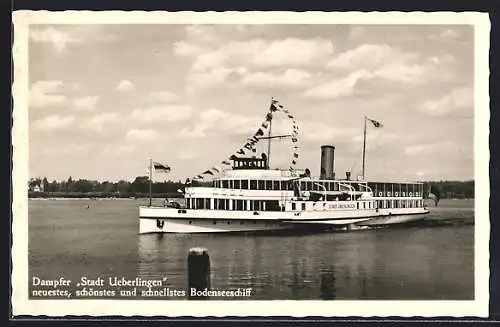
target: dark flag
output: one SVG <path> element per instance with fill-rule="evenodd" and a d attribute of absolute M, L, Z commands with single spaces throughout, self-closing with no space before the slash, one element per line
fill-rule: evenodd
<path fill-rule="evenodd" d="M 292 115 L 287 115 L 288 118 L 292 119 L 295 117 Z"/>
<path fill-rule="evenodd" d="M 244 155 L 245 153 L 243 149 L 239 149 L 241 150 L 237 151 L 238 154 Z"/>
<path fill-rule="evenodd" d="M 157 171 L 163 172 L 167 173 L 170 172 L 171 168 L 167 165 L 156 162 L 153 162 L 153 166 L 156 172 Z"/>
<path fill-rule="evenodd" d="M 226 162 L 225 160 L 221 162 L 222 164 L 227 165 L 231 165 L 231 163 L 227 161 Z"/>
<path fill-rule="evenodd" d="M 272 113 L 268 113 L 266 116 L 266 121 L 271 121 L 273 117 Z"/>
<path fill-rule="evenodd" d="M 212 171 L 208 170 L 202 173 L 205 174 L 214 175 L 214 173 Z"/>
<path fill-rule="evenodd" d="M 383 127 L 383 125 L 379 122 L 375 120 L 368 118 L 366 119 L 368 120 L 372 123 L 374 127 L 379 128 Z"/>
<path fill-rule="evenodd" d="M 298 153 L 294 153 L 293 155 L 296 159 L 297 158 L 299 157 Z"/>
<path fill-rule="evenodd" d="M 263 136 L 264 134 L 263 130 L 259 128 L 259 129 L 255 134 L 255 136 Z"/>

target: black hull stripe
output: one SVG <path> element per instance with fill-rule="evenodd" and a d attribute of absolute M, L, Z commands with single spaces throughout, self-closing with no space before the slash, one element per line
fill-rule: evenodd
<path fill-rule="evenodd" d="M 412 213 L 384 215 L 373 216 L 361 217 L 353 217 L 331 218 L 302 219 L 288 219 L 284 218 L 270 219 L 263 219 L 241 218 L 223 218 L 213 217 L 209 218 L 189 217 L 138 217 L 141 219 L 162 219 L 185 220 L 233 220 L 237 221 L 244 220 L 252 221 L 273 222 L 284 222 L 288 223 L 310 221 L 324 221 L 343 220 L 364 219 L 368 219 L 385 218 L 401 216 L 421 215 L 425 215 L 430 212 L 424 212 L 422 213 Z"/>

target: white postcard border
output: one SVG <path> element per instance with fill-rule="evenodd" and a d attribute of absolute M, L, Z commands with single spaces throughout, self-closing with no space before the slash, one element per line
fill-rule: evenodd
<path fill-rule="evenodd" d="M 47 11 L 17 11 L 13 13 L 14 33 L 13 57 L 14 61 L 14 75 L 13 92 L 14 100 L 12 136 L 13 148 L 13 165 L 12 178 L 13 182 L 12 225 L 13 240 L 12 251 L 12 303 L 14 315 L 38 315 L 55 316 L 78 315 L 107 316 L 111 315 L 126 316 L 151 316 L 158 315 L 170 317 L 281 316 L 304 317 L 310 316 L 337 317 L 355 316 L 359 317 L 416 316 L 428 317 L 437 316 L 463 317 L 468 316 L 487 317 L 489 301 L 489 168 L 489 36 L 490 26 L 488 14 L 468 12 L 461 13 L 447 12 L 424 13 L 420 12 L 372 12 L 368 13 L 354 12 L 331 13 L 327 12 L 182 12 L 104 11 L 100 12 L 80 11 L 51 12 Z M 55 24 L 369 24 L 469 24 L 475 27 L 475 188 L 475 300 L 469 301 L 267 301 L 199 301 L 195 305 L 192 301 L 130 300 L 28 300 L 28 197 L 27 190 L 29 153 L 28 116 L 28 29 L 30 24 Z"/>

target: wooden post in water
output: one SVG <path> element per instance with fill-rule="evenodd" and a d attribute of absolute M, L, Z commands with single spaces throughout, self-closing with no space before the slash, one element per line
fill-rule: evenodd
<path fill-rule="evenodd" d="M 188 299 L 199 300 L 209 299 L 208 295 L 207 297 L 200 293 L 206 291 L 210 289 L 211 282 L 210 277 L 210 260 L 208 252 L 208 249 L 199 247 L 189 249 L 187 268 L 188 270 Z M 191 294 L 195 289 L 197 294 Z"/>

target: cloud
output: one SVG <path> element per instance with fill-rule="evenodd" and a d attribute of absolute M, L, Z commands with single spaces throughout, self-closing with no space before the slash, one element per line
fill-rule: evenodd
<path fill-rule="evenodd" d="M 258 39 L 243 41 L 235 41 L 226 43 L 214 49 L 206 49 L 184 42 L 181 47 L 178 42 L 174 47 L 174 52 L 179 55 L 199 53 L 192 66 L 193 71 L 201 71 L 216 67 L 225 66 L 237 66 L 242 63 L 245 64 L 252 64 L 258 66 L 283 66 L 287 67 L 313 64 L 330 56 L 333 52 L 333 43 L 329 40 L 317 38 L 315 39 L 308 39 L 289 38 L 281 40 L 274 40 L 270 41 L 266 40 Z M 185 49 L 196 49 L 195 51 Z"/>
<path fill-rule="evenodd" d="M 310 64 L 328 57 L 332 54 L 334 49 L 332 41 L 321 39 L 306 39 L 286 38 L 288 39 L 269 42 L 263 46 L 262 52 L 253 54 L 253 62 L 259 65 L 267 66 L 300 65 Z"/>
<path fill-rule="evenodd" d="M 358 81 L 365 79 L 372 78 L 373 74 L 369 72 L 364 70 L 360 70 L 352 73 L 345 77 L 328 81 L 324 83 L 310 88 L 305 91 L 304 96 L 308 98 L 327 99 L 336 98 L 353 94 L 355 90 L 355 86 Z"/>
<path fill-rule="evenodd" d="M 117 90 L 119 91 L 126 92 L 130 91 L 134 89 L 134 85 L 131 81 L 127 80 L 121 80 L 116 87 Z"/>
<path fill-rule="evenodd" d="M 173 50 L 176 55 L 181 56 L 188 56 L 197 55 L 208 50 L 207 48 L 203 47 L 183 41 L 178 41 L 180 42 L 174 42 L 173 46 L 174 48 Z"/>
<path fill-rule="evenodd" d="M 105 124 L 116 123 L 120 122 L 120 120 L 121 116 L 119 114 L 115 113 L 104 113 L 92 117 L 88 119 L 82 123 L 81 128 L 86 129 L 92 130 L 99 133 L 103 131 L 103 128 Z"/>
<path fill-rule="evenodd" d="M 473 111 L 474 105 L 474 93 L 472 87 L 460 87 L 456 88 L 449 93 L 438 99 L 435 99 L 424 102 L 420 107 L 419 110 L 428 114 L 432 116 L 443 116 L 451 113 L 455 113 L 469 109 L 472 115 Z"/>
<path fill-rule="evenodd" d="M 135 129 L 131 129 L 133 130 L 128 131 L 126 135 L 126 140 L 134 142 L 140 142 L 151 141 L 157 139 L 159 133 L 153 130 Z"/>
<path fill-rule="evenodd" d="M 76 98 L 72 101 L 74 105 L 77 110 L 88 111 L 92 111 L 94 110 L 99 99 L 99 97 L 97 96 L 85 96 L 87 97 L 80 98 Z"/>
<path fill-rule="evenodd" d="M 40 29 L 41 30 L 31 29 L 29 35 L 31 39 L 36 42 L 47 43 L 51 43 L 58 54 L 62 54 L 66 52 L 68 43 L 69 44 L 81 43 L 83 40 L 76 38 L 68 33 L 62 31 L 51 27 L 48 28 Z"/>
<path fill-rule="evenodd" d="M 405 52 L 385 44 L 365 44 L 353 49 L 341 53 L 327 63 L 327 68 L 346 70 L 374 69 L 388 64 L 389 63 L 401 63 L 410 62 L 415 60 L 419 57 L 416 53 Z"/>
<path fill-rule="evenodd" d="M 301 135 L 300 139 L 316 142 L 329 142 L 333 140 L 337 142 L 342 138 L 346 140 L 349 139 L 360 133 L 359 129 L 353 128 L 343 128 L 333 127 L 327 124 L 316 122 L 308 122 L 306 121 L 300 124 L 301 130 Z"/>
<path fill-rule="evenodd" d="M 156 91 L 158 92 L 153 92 L 149 94 L 148 99 L 152 101 L 158 102 L 162 102 L 166 103 L 167 102 L 171 102 L 175 101 L 179 99 L 178 95 L 169 91 Z"/>
<path fill-rule="evenodd" d="M 135 109 L 132 113 L 130 118 L 135 121 L 139 121 L 148 123 L 158 121 L 168 122 L 172 122 L 184 120 L 189 118 L 192 114 L 192 107 L 185 105 L 156 105 L 148 108 L 140 109 Z"/>
<path fill-rule="evenodd" d="M 461 36 L 459 32 L 455 30 L 448 28 L 440 32 L 441 33 L 431 35 L 430 38 L 433 39 L 452 40 L 458 39 Z"/>
<path fill-rule="evenodd" d="M 372 91 L 374 87 L 380 87 L 381 83 L 386 82 L 394 83 L 389 87 L 410 85 L 408 86 L 422 85 L 428 82 L 436 81 L 443 82 L 452 80 L 455 75 L 455 71 L 451 65 L 455 63 L 455 57 L 449 54 L 430 57 L 424 60 L 416 61 L 417 57 L 410 55 L 401 55 L 395 56 L 387 54 L 395 52 L 386 49 L 380 52 L 388 55 L 374 55 L 375 59 L 363 60 L 360 59 L 366 54 L 365 50 L 358 52 L 364 55 L 352 55 L 347 59 L 336 62 L 336 64 L 343 61 L 343 67 L 357 67 L 357 69 L 352 69 L 348 75 L 324 81 L 306 90 L 304 96 L 308 98 L 327 99 L 331 99 L 353 95 Z M 385 56 L 387 60 L 380 60 Z"/>
<path fill-rule="evenodd" d="M 66 95 L 62 94 L 65 90 L 65 85 L 62 81 L 50 80 L 42 80 L 40 81 L 36 81 L 31 87 L 29 95 L 29 106 L 34 107 L 42 107 L 57 106 L 65 104 L 67 101 Z"/>
<path fill-rule="evenodd" d="M 233 75 L 244 74 L 247 70 L 235 68 L 216 67 L 214 68 L 200 72 L 193 72 L 189 73 L 187 80 L 187 92 L 192 93 L 198 89 L 203 89 L 217 86 L 227 80 L 229 76 Z"/>
<path fill-rule="evenodd" d="M 309 72 L 301 70 L 293 69 L 288 69 L 280 74 L 276 74 L 261 72 L 252 73 L 247 75 L 242 78 L 241 83 L 244 85 L 267 88 L 274 87 L 298 87 L 307 85 L 309 83 L 312 76 Z"/>
<path fill-rule="evenodd" d="M 415 64 L 407 64 L 400 62 L 393 62 L 385 65 L 379 69 L 375 70 L 373 76 L 392 81 L 396 82 L 411 83 L 417 83 L 421 82 L 427 70 L 423 65 Z"/>
<path fill-rule="evenodd" d="M 72 126 L 75 119 L 75 117 L 70 115 L 70 116 L 51 115 L 44 118 L 37 120 L 33 123 L 33 128 L 36 130 L 48 131 L 63 130 L 68 128 Z"/>
<path fill-rule="evenodd" d="M 180 132 L 180 137 L 199 138 L 207 137 L 208 132 L 215 131 L 233 135 L 243 135 L 248 134 L 249 136 L 259 128 L 265 117 L 248 116 L 227 112 L 217 109 L 212 108 L 202 112 L 199 116 L 197 122 L 189 126 L 182 128 Z"/>

